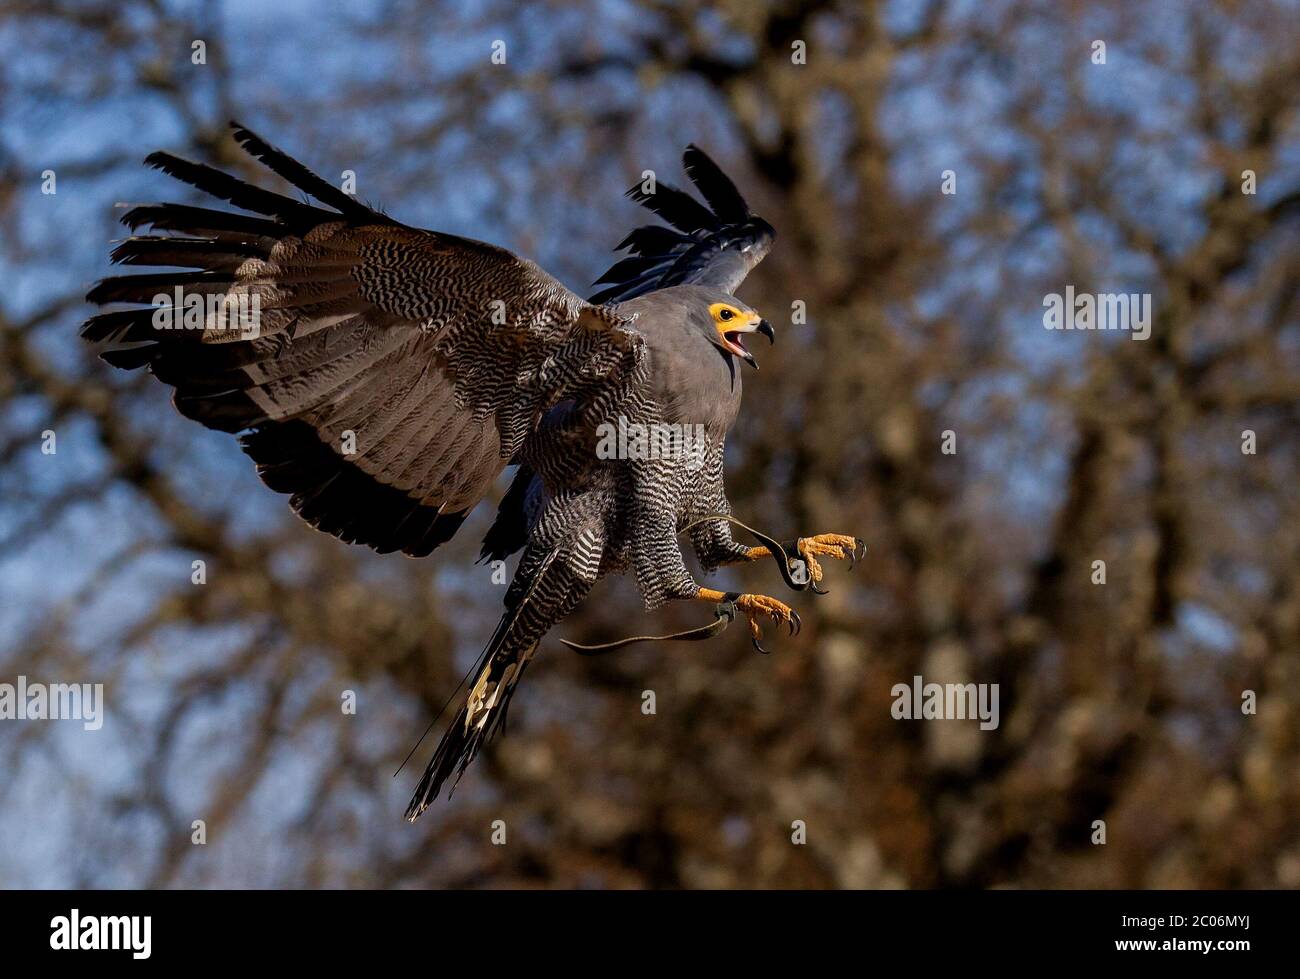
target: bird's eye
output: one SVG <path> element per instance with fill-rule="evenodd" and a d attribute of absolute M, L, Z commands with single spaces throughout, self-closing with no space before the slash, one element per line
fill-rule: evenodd
<path fill-rule="evenodd" d="M 727 308 L 724 308 L 719 311 L 719 319 L 723 321 L 728 321 L 734 317 L 733 311 Z"/>

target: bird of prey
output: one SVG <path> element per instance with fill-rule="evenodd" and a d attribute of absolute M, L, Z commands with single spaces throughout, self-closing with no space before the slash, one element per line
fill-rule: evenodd
<path fill-rule="evenodd" d="M 749 547 L 733 539 L 723 480 L 724 439 L 740 408 L 742 363 L 757 366 L 745 340 L 755 332 L 775 341 L 772 325 L 732 293 L 772 246 L 774 229 L 752 212 L 729 178 L 695 145 L 684 151 L 684 167 L 706 202 L 663 183 L 627 192 L 671 225 L 635 228 L 617 247 L 630 253 L 597 280 L 603 289 L 586 301 L 530 261 L 487 243 L 405 225 L 357 200 L 236 122 L 233 136 L 250 155 L 315 203 L 263 189 L 213 167 L 159 151 L 144 162 L 246 213 L 181 203 L 131 205 L 121 219 L 132 232 L 111 254 L 116 263 L 175 269 L 105 278 L 89 291 L 89 302 L 116 307 L 89 318 L 82 332 L 114 367 L 148 370 L 173 389 L 176 409 L 210 428 L 237 434 L 263 481 L 309 524 L 342 540 L 421 558 L 449 539 L 509 465 L 518 467 L 483 543 L 482 557 L 499 560 L 522 550 L 499 624 L 480 656 L 468 694 L 434 752 L 406 814 L 415 820 L 454 774 L 453 786 L 500 723 L 520 678 L 547 630 L 577 607 L 602 575 L 633 572 L 648 610 L 670 600 L 704 601 L 746 618 L 756 646 L 762 620 L 797 627 L 791 607 L 765 595 L 727 593 L 699 586 L 686 567 L 678 538 L 685 530 L 704 569 L 770 556 L 783 545 Z M 699 433 L 698 452 L 600 452 L 601 434 L 617 423 L 622 431 Z M 848 535 L 822 534 L 790 544 L 815 584 L 822 576 L 816 557 L 853 558 L 860 543 Z"/>

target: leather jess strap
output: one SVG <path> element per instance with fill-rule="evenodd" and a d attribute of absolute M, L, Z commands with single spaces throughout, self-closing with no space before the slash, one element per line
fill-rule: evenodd
<path fill-rule="evenodd" d="M 581 644 L 565 639 L 559 641 L 581 655 L 588 656 L 600 655 L 641 642 L 684 641 L 703 641 L 721 634 L 736 617 L 737 613 L 732 596 L 728 596 L 728 600 L 715 606 L 715 620 L 708 625 L 667 635 L 653 636 L 635 636 L 607 643 L 590 645 Z"/>
<path fill-rule="evenodd" d="M 759 543 L 767 548 L 772 558 L 776 561 L 780 573 L 787 586 L 796 591 L 802 591 L 810 587 L 816 592 L 823 593 L 811 579 L 807 563 L 799 553 L 797 539 L 784 544 L 745 524 L 731 515 L 718 513 L 701 516 L 681 529 L 683 533 L 701 524 L 717 520 L 725 520 L 754 537 Z"/>
<path fill-rule="evenodd" d="M 810 587 L 819 594 L 825 594 L 812 580 L 805 560 L 798 553 L 797 540 L 786 545 L 748 526 L 729 514 L 714 513 L 702 516 L 683 527 L 680 532 L 684 533 L 701 524 L 717 520 L 725 520 L 754 537 L 762 545 L 766 547 L 777 564 L 783 580 L 793 590 L 802 591 Z M 654 636 L 635 636 L 601 644 L 581 644 L 565 639 L 559 641 L 583 656 L 597 656 L 643 642 L 688 641 L 703 641 L 721 634 L 738 614 L 734 603 L 739 593 L 726 593 L 723 602 L 715 607 L 715 621 L 704 626 L 671 634 Z M 756 649 L 766 652 L 755 642 Z"/>

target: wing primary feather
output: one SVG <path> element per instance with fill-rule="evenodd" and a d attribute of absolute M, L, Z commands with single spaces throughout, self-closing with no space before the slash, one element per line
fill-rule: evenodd
<path fill-rule="evenodd" d="M 688 178 L 707 202 L 707 206 L 688 193 L 660 181 L 652 194 L 637 184 L 626 195 L 658 215 L 672 227 L 648 225 L 633 229 L 615 249 L 631 254 L 615 262 L 593 285 L 606 285 L 588 298 L 594 304 L 620 303 L 656 290 L 684 284 L 709 285 L 732 293 L 769 250 L 775 234 L 770 224 L 752 212 L 732 181 L 703 150 L 691 143 L 682 156 Z"/>
<path fill-rule="evenodd" d="M 175 203 L 120 205 L 128 208 L 119 220 L 133 231 L 145 225 L 160 230 L 174 230 L 194 234 L 221 232 L 232 232 L 273 239 L 277 239 L 284 235 L 287 229 L 274 221 L 238 213 Z"/>
<path fill-rule="evenodd" d="M 231 120 L 234 137 L 247 152 L 290 183 L 346 216 L 362 223 L 392 223 L 391 219 L 379 214 L 325 180 L 304 165 L 236 121 Z"/>
<path fill-rule="evenodd" d="M 688 175 L 718 217 L 725 223 L 741 223 L 752 216 L 752 212 L 734 184 L 709 156 L 695 144 L 689 144 L 683 155 L 683 164 Z"/>
<path fill-rule="evenodd" d="M 134 236 L 119 243 L 111 252 L 110 259 L 115 264 L 183 267 L 199 269 L 234 269 L 249 257 L 266 257 L 270 251 L 257 242 L 234 239 L 204 238 L 184 238 L 168 236 Z"/>
<path fill-rule="evenodd" d="M 183 158 L 165 151 L 157 151 L 144 158 L 146 164 L 190 185 L 243 209 L 280 218 L 301 231 L 317 224 L 337 219 L 338 215 L 282 195 L 254 186 L 212 166 Z"/>
<path fill-rule="evenodd" d="M 635 254 L 662 253 L 682 244 L 691 242 L 691 238 L 672 229 L 659 225 L 646 225 L 633 230 L 614 248 L 615 252 L 626 249 Z"/>
<path fill-rule="evenodd" d="M 645 192 L 640 184 L 629 189 L 627 196 L 657 214 L 671 225 L 688 234 L 717 229 L 718 222 L 711 212 L 687 193 L 659 180 L 652 193 Z"/>
<path fill-rule="evenodd" d="M 289 503 L 310 525 L 348 541 L 422 557 L 449 539 L 530 435 L 530 420 L 582 376 L 585 392 L 623 391 L 620 372 L 630 335 L 614 312 L 591 307 L 535 265 L 490 244 L 405 226 L 366 207 L 245 127 L 233 123 L 235 140 L 296 191 L 272 192 L 205 164 L 158 151 L 145 160 L 151 166 L 233 206 L 230 210 L 170 202 L 122 205 L 121 221 L 135 233 L 115 244 L 111 258 L 123 266 L 179 269 L 106 277 L 89 291 L 88 302 L 137 306 L 102 310 L 84 323 L 82 334 L 108 363 L 124 369 L 149 368 L 158 380 L 174 388 L 173 404 L 181 414 L 213 429 L 244 434 L 240 441 L 270 489 L 289 495 Z M 664 266 L 696 238 L 670 230 L 644 229 L 630 239 L 647 252 L 619 273 Z M 520 312 L 500 343 L 482 333 L 479 309 L 503 290 L 516 296 Z M 217 296 L 258 301 L 259 330 L 246 332 L 209 315 Z M 677 221 L 703 220 L 708 210 L 677 190 L 660 202 Z M 352 460 L 337 450 L 338 433 L 346 429 L 365 439 L 361 454 Z M 538 382 L 521 388 L 496 379 L 538 376 Z M 663 255 L 653 241 L 671 246 Z"/>
<path fill-rule="evenodd" d="M 212 271 L 151 273 L 106 277 L 95 285 L 86 295 L 88 302 L 99 304 L 115 302 L 133 302 L 150 304 L 161 290 L 169 290 L 179 285 L 189 291 L 201 293 L 221 292 L 234 281 L 232 272 Z"/>
<path fill-rule="evenodd" d="M 614 282 L 620 282 L 637 277 L 652 269 L 669 264 L 665 255 L 651 255 L 626 258 L 618 262 L 608 270 L 593 284 L 597 285 Z"/>

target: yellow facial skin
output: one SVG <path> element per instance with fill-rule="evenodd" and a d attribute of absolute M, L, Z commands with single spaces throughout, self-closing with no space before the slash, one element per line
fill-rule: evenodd
<path fill-rule="evenodd" d="M 739 333 L 754 332 L 763 317 L 756 312 L 746 312 L 728 303 L 718 302 L 710 305 L 709 310 L 721 339 L 726 346 L 739 354 L 743 354 L 744 348 L 740 348 L 727 337 L 728 333 Z"/>

